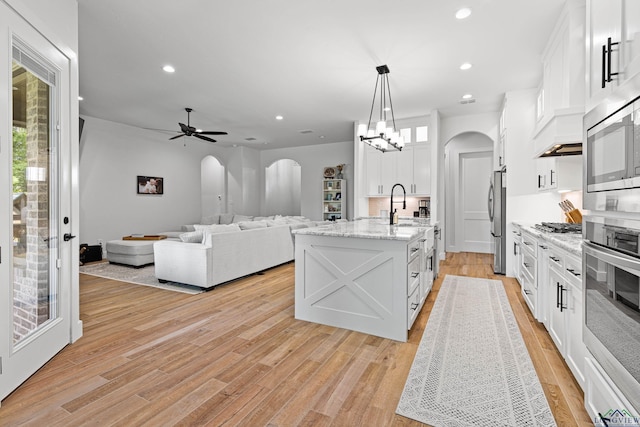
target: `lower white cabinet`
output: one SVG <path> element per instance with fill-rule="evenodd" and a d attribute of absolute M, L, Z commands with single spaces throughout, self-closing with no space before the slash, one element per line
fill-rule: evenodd
<path fill-rule="evenodd" d="M 603 418 L 607 419 L 608 425 L 615 426 L 640 426 L 640 423 L 637 418 L 625 416 L 629 414 L 637 416 L 638 412 L 634 409 L 621 392 L 604 372 L 596 360 L 588 356 L 585 361 L 585 371 L 586 377 L 584 389 L 584 401 L 585 407 L 595 425 L 604 426 Z"/>
<path fill-rule="evenodd" d="M 557 348 L 564 358 L 580 386 L 584 388 L 585 381 L 584 368 L 585 358 L 588 354 L 582 338 L 582 327 L 583 317 L 581 273 L 582 265 L 580 259 L 563 250 L 550 246 L 548 252 L 549 272 L 546 290 L 547 310 L 548 308 L 546 327 Z"/>

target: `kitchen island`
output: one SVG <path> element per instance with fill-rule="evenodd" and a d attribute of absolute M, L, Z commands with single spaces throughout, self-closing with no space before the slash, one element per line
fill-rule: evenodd
<path fill-rule="evenodd" d="M 409 330 L 423 305 L 433 282 L 433 227 L 426 225 L 415 225 L 410 222 L 399 225 L 388 225 L 384 219 L 363 219 L 351 222 L 343 222 L 311 228 L 295 230 L 295 315 L 297 319 L 353 330 L 399 341 L 406 342 Z"/>

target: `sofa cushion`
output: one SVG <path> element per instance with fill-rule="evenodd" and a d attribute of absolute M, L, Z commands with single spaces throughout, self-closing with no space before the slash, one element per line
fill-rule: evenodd
<path fill-rule="evenodd" d="M 235 214 L 233 217 L 232 222 L 233 223 L 245 222 L 254 220 L 253 219 L 253 216 L 251 216 Z"/>
<path fill-rule="evenodd" d="M 268 226 L 270 227 L 282 225 L 286 225 L 289 223 L 284 219 L 274 219 L 272 220 L 268 220 L 266 221 Z"/>
<path fill-rule="evenodd" d="M 220 214 L 220 218 L 219 223 L 222 224 L 230 224 L 232 223 L 234 214 L 226 213 L 224 214 Z"/>
<path fill-rule="evenodd" d="M 196 231 L 194 225 L 182 225 L 181 227 L 181 231 L 184 232 Z"/>
<path fill-rule="evenodd" d="M 253 229 L 260 228 L 265 228 L 268 226 L 266 221 L 244 221 L 242 222 L 238 222 L 237 225 L 243 230 Z"/>
<path fill-rule="evenodd" d="M 196 231 L 201 231 L 204 233 L 215 233 L 232 232 L 241 231 L 240 227 L 236 224 L 215 224 L 209 225 L 195 224 L 194 227 Z"/>
<path fill-rule="evenodd" d="M 219 224 L 220 218 L 220 214 L 214 214 L 216 215 L 203 216 L 201 220 L 200 224 L 208 225 L 215 224 Z"/>
<path fill-rule="evenodd" d="M 202 230 L 198 231 L 188 232 L 183 233 L 179 236 L 181 241 L 187 243 L 202 243 L 204 236 L 204 234 Z"/>

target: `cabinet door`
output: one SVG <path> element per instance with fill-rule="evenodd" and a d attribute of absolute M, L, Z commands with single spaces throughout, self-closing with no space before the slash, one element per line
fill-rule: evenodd
<path fill-rule="evenodd" d="M 381 173 L 380 166 L 382 153 L 381 152 L 370 147 L 365 147 L 365 165 L 367 185 L 367 195 L 373 196 L 381 194 Z"/>
<path fill-rule="evenodd" d="M 622 22 L 623 36 L 623 44 L 622 51 L 623 71 L 625 77 L 631 77 L 640 71 L 640 18 L 640 1 L 636 0 L 623 0 Z"/>
<path fill-rule="evenodd" d="M 428 142 L 418 145 L 413 147 L 413 173 L 414 193 L 418 195 L 431 195 L 431 177 L 430 162 L 431 158 L 430 154 L 431 146 Z"/>
<path fill-rule="evenodd" d="M 612 82 L 608 82 L 602 89 L 603 69 L 603 46 L 606 46 L 608 37 L 612 37 L 612 42 L 621 42 L 622 10 L 622 0 L 590 0 L 588 21 L 589 59 L 587 66 L 589 78 L 588 95 L 589 99 L 593 104 L 611 92 L 612 87 L 618 86 L 618 79 L 614 76 Z M 621 72 L 620 53 L 618 48 L 623 46 L 619 45 L 614 47 L 611 59 L 611 72 Z"/>
<path fill-rule="evenodd" d="M 564 357 L 565 353 L 565 338 L 566 334 L 565 317 L 565 308 L 567 299 L 566 292 L 561 291 L 566 288 L 566 284 L 561 273 L 553 268 L 549 270 L 549 280 L 547 288 L 547 297 L 549 313 L 548 314 L 548 331 L 557 348 Z M 563 301 L 564 305 L 559 304 Z"/>
<path fill-rule="evenodd" d="M 397 160 L 399 153 L 397 150 L 384 153 L 380 152 L 381 156 L 380 169 L 381 195 L 390 196 L 393 185 L 398 183 L 397 176 Z"/>
<path fill-rule="evenodd" d="M 414 156 L 414 147 L 405 147 L 401 152 L 395 153 L 396 157 L 396 182 L 402 184 L 405 188 L 407 194 L 415 194 L 414 185 L 414 168 L 413 164 Z"/>
<path fill-rule="evenodd" d="M 583 322 L 582 315 L 583 311 L 582 304 L 582 291 L 579 280 L 576 284 L 567 282 L 568 291 L 567 294 L 567 303 L 568 307 L 567 314 L 567 319 L 566 350 L 565 358 L 577 381 L 583 388 L 585 383 L 584 376 L 584 361 L 587 354 L 586 348 L 583 342 L 582 333 L 582 326 Z"/>
<path fill-rule="evenodd" d="M 550 254 L 549 246 L 545 243 L 539 243 L 538 246 L 537 271 L 537 295 L 539 306 L 537 312 L 539 321 L 546 325 L 548 324 L 548 307 L 546 295 L 546 285 L 549 281 L 549 252 Z"/>

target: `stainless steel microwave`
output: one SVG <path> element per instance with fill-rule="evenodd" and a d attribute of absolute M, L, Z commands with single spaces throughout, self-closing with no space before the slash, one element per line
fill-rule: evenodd
<path fill-rule="evenodd" d="M 583 153 L 584 207 L 589 210 L 631 212 L 640 213 L 640 79 L 633 79 L 628 85 L 622 86 L 610 97 L 587 114 L 584 121 L 585 131 Z"/>

